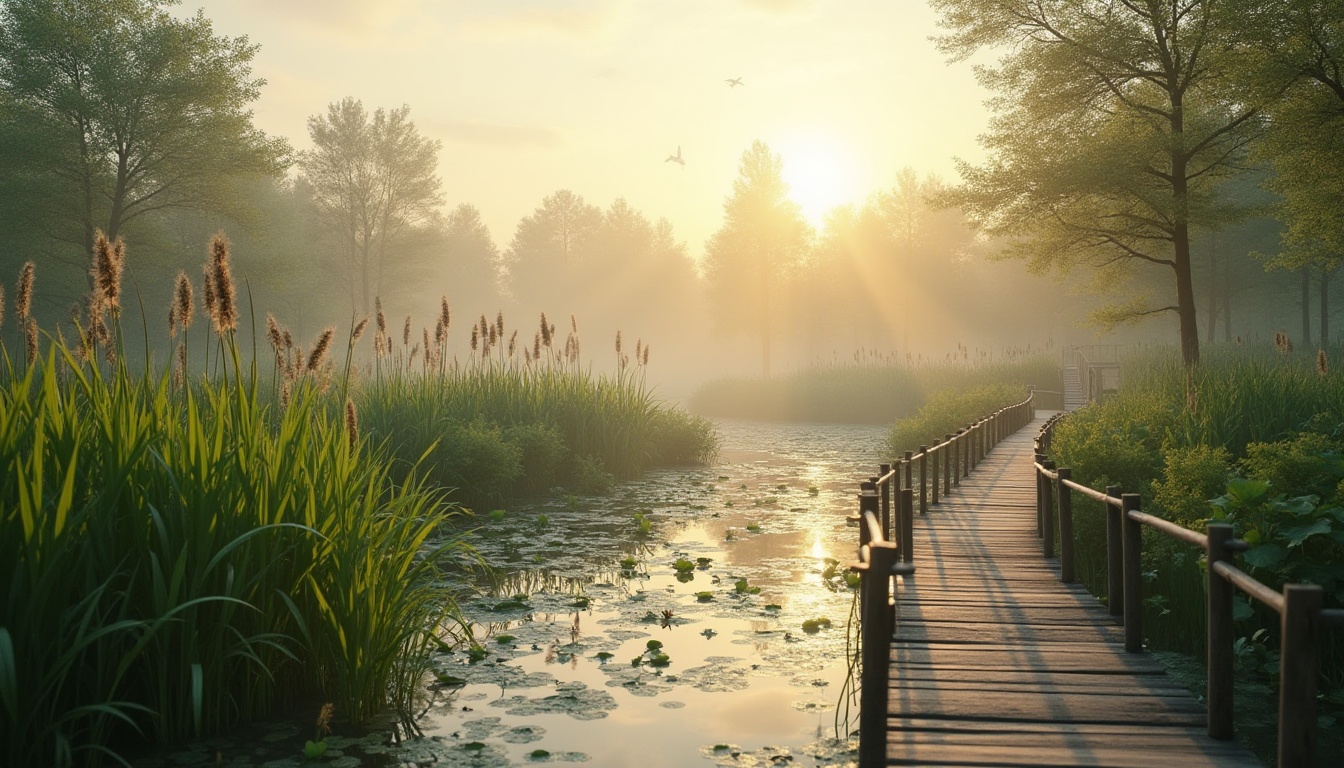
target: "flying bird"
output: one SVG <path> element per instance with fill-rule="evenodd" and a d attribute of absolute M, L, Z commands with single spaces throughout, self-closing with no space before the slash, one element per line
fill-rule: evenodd
<path fill-rule="evenodd" d="M 679 164 L 684 168 L 685 162 L 682 156 L 680 144 L 675 155 L 669 155 L 665 160 L 665 162 L 675 162 Z"/>
<path fill-rule="evenodd" d="M 727 79 L 724 81 L 729 84 L 730 88 L 742 85 L 744 85 L 741 76 L 737 78 Z"/>

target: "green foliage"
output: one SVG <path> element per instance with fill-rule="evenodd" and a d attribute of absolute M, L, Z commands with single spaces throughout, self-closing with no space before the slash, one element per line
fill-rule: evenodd
<path fill-rule="evenodd" d="M 1153 483 L 1154 503 L 1163 511 L 1166 518 L 1192 529 L 1199 530 L 1212 512 L 1207 500 L 1216 496 L 1225 488 L 1229 474 L 1230 456 L 1224 447 L 1197 446 L 1171 447 L 1163 452 L 1164 463 L 1163 478 Z"/>
<path fill-rule="evenodd" d="M 1344 456 L 1339 451 L 1339 445 L 1327 435 L 1306 431 L 1293 438 L 1272 443 L 1258 442 L 1247 445 L 1245 458 L 1239 463 L 1246 476 L 1266 480 L 1272 488 L 1282 492 L 1315 496 L 1327 500 L 1338 496 L 1340 483 L 1344 476 Z"/>
<path fill-rule="evenodd" d="M 1252 546 L 1242 555 L 1253 575 L 1276 590 L 1289 581 L 1320 584 L 1333 604 L 1344 605 L 1344 508 L 1319 504 L 1315 496 L 1287 496 L 1273 492 L 1268 481 L 1237 479 L 1228 484 L 1226 494 L 1213 500 L 1215 520 L 1232 524 L 1240 537 Z"/>
<path fill-rule="evenodd" d="M 890 455 L 898 455 L 908 450 L 916 450 L 919 445 L 934 445 L 942 441 L 946 434 L 954 433 L 973 421 L 1004 407 L 1023 401 L 1027 395 L 1025 387 L 1008 384 L 988 384 L 965 390 L 945 390 L 932 395 L 913 417 L 899 420 L 891 428 L 886 445 Z"/>

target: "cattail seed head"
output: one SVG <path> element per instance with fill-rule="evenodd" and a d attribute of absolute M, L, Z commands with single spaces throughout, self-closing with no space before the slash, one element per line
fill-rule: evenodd
<path fill-rule="evenodd" d="M 615 341 L 615 351 L 619 359 L 622 351 L 622 336 L 621 331 L 618 330 L 616 334 Z"/>
<path fill-rule="evenodd" d="M 185 380 L 187 365 L 187 352 L 185 343 L 180 343 L 177 348 L 176 363 L 173 374 L 175 387 L 181 388 Z"/>
<path fill-rule="evenodd" d="M 175 303 L 170 303 L 168 314 L 168 322 L 170 334 L 170 338 L 175 338 L 177 332 L 176 321 L 177 309 Z"/>
<path fill-rule="evenodd" d="M 355 405 L 352 399 L 348 397 L 345 406 L 345 424 L 350 447 L 355 448 L 358 442 L 358 426 L 357 415 Z"/>
<path fill-rule="evenodd" d="M 649 351 L 650 347 L 647 344 L 643 347 L 641 364 L 644 366 L 647 366 L 649 361 Z"/>
<path fill-rule="evenodd" d="M 473 327 L 470 340 L 470 347 L 473 352 L 477 351 L 479 343 L 478 334 L 479 336 L 479 327 Z"/>
<path fill-rule="evenodd" d="M 1325 350 L 1322 348 L 1318 350 L 1316 364 L 1316 368 L 1319 376 L 1324 377 L 1328 375 L 1329 369 L 1328 356 Z"/>
<path fill-rule="evenodd" d="M 513 357 L 515 353 L 518 331 L 514 330 L 510 337 L 508 344 L 508 356 Z"/>
<path fill-rule="evenodd" d="M 29 365 L 32 365 L 36 359 L 38 354 L 38 344 L 37 325 L 35 320 L 31 317 L 27 319 L 25 327 L 25 346 L 26 358 Z"/>
<path fill-rule="evenodd" d="M 540 332 L 543 345 L 549 348 L 551 346 L 552 336 L 552 327 L 548 323 L 545 313 L 543 312 L 540 319 Z"/>
<path fill-rule="evenodd" d="M 540 359 L 540 351 L 542 344 L 541 335 L 539 331 L 534 338 L 534 343 L 532 353 L 533 359 Z"/>
<path fill-rule="evenodd" d="M 495 322 L 498 336 L 502 338 L 504 334 L 504 318 L 501 310 L 497 312 L 496 324 Z"/>
<path fill-rule="evenodd" d="M 210 243 L 211 267 L 215 297 L 215 311 L 212 316 L 215 322 L 215 331 L 220 334 L 235 330 L 237 326 L 238 311 L 235 288 L 231 272 L 229 256 L 229 241 L 222 231 L 213 236 Z"/>
<path fill-rule="evenodd" d="M 386 319 L 384 314 L 380 297 L 375 297 L 375 305 L 376 327 L 380 334 L 385 336 L 387 332 L 387 328 Z"/>
<path fill-rule="evenodd" d="M 351 344 L 358 342 L 366 328 L 369 322 L 369 317 L 365 316 L 359 323 L 355 325 L 351 335 Z"/>
<path fill-rule="evenodd" d="M 103 305 L 114 313 L 119 311 L 120 286 L 125 252 L 124 241 L 119 237 L 115 243 L 109 241 L 103 231 L 97 230 L 95 237 L 93 260 L 91 273 L 94 289 Z"/>
<path fill-rule="evenodd" d="M 32 261 L 26 261 L 21 270 L 16 294 L 15 307 L 16 315 L 21 322 L 29 319 L 34 281 L 35 266 Z"/>
<path fill-rule="evenodd" d="M 185 332 L 191 325 L 194 318 L 194 311 L 193 290 L 189 279 L 184 271 L 180 271 L 176 277 L 175 292 L 175 301 L 177 321 Z"/>
<path fill-rule="evenodd" d="M 217 318 L 218 306 L 217 295 L 215 289 L 213 271 L 211 266 L 208 262 L 203 268 L 203 302 L 206 313 L 210 318 L 213 324 L 218 328 L 218 322 Z"/>
<path fill-rule="evenodd" d="M 406 316 L 403 328 L 403 346 L 409 345 L 411 332 L 411 316 Z"/>
<path fill-rule="evenodd" d="M 315 372 L 319 370 L 325 362 L 335 330 L 335 327 L 327 327 L 320 335 L 315 343 L 307 362 L 306 369 L 310 372 Z"/>
<path fill-rule="evenodd" d="M 446 332 L 450 326 L 451 316 L 450 308 L 446 296 L 441 296 L 441 308 L 439 321 L 441 322 Z"/>

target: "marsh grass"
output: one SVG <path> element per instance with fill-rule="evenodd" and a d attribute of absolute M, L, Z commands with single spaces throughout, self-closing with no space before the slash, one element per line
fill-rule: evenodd
<path fill-rule="evenodd" d="M 1213 347 L 1198 368 L 1188 376 L 1174 350 L 1147 350 L 1122 361 L 1122 387 L 1115 398 L 1074 413 L 1057 425 L 1052 446 L 1057 463 L 1071 468 L 1074 480 L 1099 490 L 1111 484 L 1141 496 L 1145 510 L 1198 531 L 1236 505 L 1216 506 L 1210 502 L 1231 492 L 1237 476 L 1270 483 L 1257 509 L 1228 517 L 1238 532 L 1258 544 L 1282 543 L 1273 562 L 1254 550 L 1241 557 L 1242 567 L 1277 590 L 1285 580 L 1306 580 L 1326 585 L 1328 607 L 1343 607 L 1339 555 L 1344 529 L 1338 508 L 1344 500 L 1344 463 L 1344 379 L 1328 363 L 1341 352 L 1293 351 L 1283 338 L 1280 343 L 1257 350 Z M 1196 654 L 1203 653 L 1205 591 L 1202 552 L 1144 529 L 1144 622 L 1146 639 L 1153 648 Z M 1278 615 L 1238 598 L 1237 623 L 1243 665 L 1271 691 L 1278 666 L 1271 660 L 1277 645 Z M 1078 574 L 1096 595 L 1106 590 L 1105 523 L 1100 506 L 1074 495 Z M 1321 675 L 1325 698 L 1321 715 L 1328 724 L 1344 713 L 1344 638 L 1337 632 L 1324 635 Z M 1312 538 L 1285 535 L 1296 527 L 1314 532 Z"/>
<path fill-rule="evenodd" d="M 440 523 L 455 513 L 442 496 L 413 475 L 394 482 L 388 459 L 366 440 L 352 438 L 314 382 L 299 382 L 283 408 L 259 394 L 253 367 L 243 368 L 234 342 L 227 271 L 211 270 L 219 378 L 130 371 L 122 354 L 116 280 L 124 246 L 100 243 L 102 276 L 72 349 L 47 337 L 43 356 L 28 355 L 20 368 L 5 349 L 0 384 L 0 764 L 61 766 L 121 761 L 113 746 L 196 737 L 266 714 L 308 695 L 334 701 L 339 718 L 359 721 L 390 704 L 408 714 L 431 637 L 452 627 L 453 602 L 436 587 L 436 566 L 443 557 L 466 553 L 458 539 L 437 537 Z M 215 264 L 227 257 L 226 246 L 212 245 Z"/>
<path fill-rule="evenodd" d="M 789 420 L 840 423 L 886 424 L 915 415 L 937 392 L 965 391 L 996 384 L 1011 385 L 1024 392 L 1028 385 L 1057 392 L 1062 389 L 1059 364 L 1053 355 L 1014 353 L 997 360 L 985 358 L 907 362 L 863 356 L 853 362 L 816 365 L 774 378 L 743 378 L 719 380 L 705 384 L 687 400 L 690 410 L 703 415 L 768 420 Z"/>

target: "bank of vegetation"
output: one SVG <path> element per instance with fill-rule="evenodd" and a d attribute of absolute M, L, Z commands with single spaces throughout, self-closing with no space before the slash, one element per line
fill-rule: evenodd
<path fill-rule="evenodd" d="M 1247 572 L 1277 591 L 1286 582 L 1311 582 L 1324 587 L 1327 607 L 1344 608 L 1344 378 L 1334 367 L 1344 350 L 1295 352 L 1282 334 L 1275 345 L 1253 350 L 1235 346 L 1211 348 L 1199 368 L 1186 369 L 1174 350 L 1153 350 L 1124 359 L 1122 389 L 1113 400 L 1078 411 L 1059 423 L 1054 432 L 1053 459 L 1072 470 L 1073 480 L 1097 489 L 1116 484 L 1126 492 L 1141 494 L 1144 509 L 1200 532 L 1208 521 L 1229 522 L 1251 546 L 1240 558 Z M 1149 647 L 1201 656 L 1204 649 L 1204 575 L 1200 552 L 1145 528 L 1144 553 L 1145 590 L 1144 627 Z M 1238 596 L 1236 653 L 1249 692 L 1271 700 L 1278 685 L 1278 614 Z M 1095 594 L 1105 593 L 1105 521 L 1100 506 L 1075 495 L 1078 575 Z M 1338 733 L 1338 722 L 1344 715 L 1344 638 L 1338 632 L 1323 635 L 1321 725 Z M 1262 723 L 1272 741 L 1273 722 Z"/>
<path fill-rule="evenodd" d="M 464 363 L 449 356 L 447 304 L 432 334 L 400 354 L 381 311 L 340 334 L 328 327 L 306 348 L 271 317 L 267 325 L 275 366 L 239 351 L 256 343 L 235 338 L 242 301 L 231 276 L 227 240 L 215 238 L 206 264 L 202 323 L 190 280 L 180 275 L 168 317 L 173 353 L 167 365 L 129 360 L 123 338 L 129 326 L 151 335 L 142 317 L 130 315 L 121 286 L 125 246 L 99 236 L 94 250 L 93 290 L 72 324 L 45 333 L 32 316 L 35 269 L 25 265 L 11 304 L 20 345 L 0 347 L 0 761 L 13 766 L 103 764 L 136 744 L 169 742 L 214 732 L 291 707 L 332 703 L 338 718 L 359 723 L 390 706 L 408 719 L 431 652 L 455 641 L 460 616 L 441 583 L 442 569 L 474 564 L 462 537 L 463 496 L 492 497 L 581 480 L 592 485 L 635 474 L 659 462 L 703 461 L 714 452 L 709 423 L 662 406 L 643 389 L 644 349 L 614 377 L 591 376 L 581 365 L 576 338 L 557 352 L 551 324 L 528 351 L 503 338 L 503 321 L 473 329 L 472 353 Z"/>
<path fill-rule="evenodd" d="M 852 362 L 819 364 L 770 378 L 750 377 L 717 380 L 704 385 L 688 399 L 688 408 L 699 414 L 734 418 L 842 423 L 888 424 L 918 416 L 927 408 L 929 424 L 942 423 L 933 414 L 951 410 L 966 417 L 954 425 L 958 427 L 984 413 L 979 407 L 985 398 L 968 393 L 1012 390 L 1020 401 L 1029 386 L 1059 392 L 1062 387 L 1057 356 L 1047 351 L 1008 350 L 996 355 L 962 347 L 940 359 L 907 359 L 869 354 L 857 354 Z M 963 407 L 952 405 L 967 397 L 972 397 Z"/>

